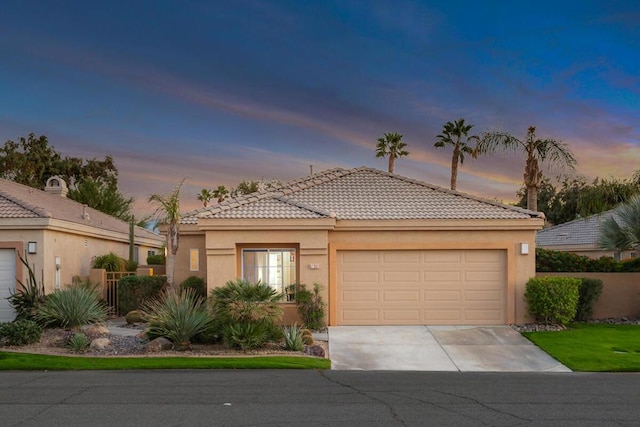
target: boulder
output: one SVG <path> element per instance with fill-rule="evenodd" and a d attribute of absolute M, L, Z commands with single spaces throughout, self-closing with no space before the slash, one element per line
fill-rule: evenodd
<path fill-rule="evenodd" d="M 91 341 L 90 346 L 91 349 L 103 350 L 110 345 L 111 345 L 111 340 L 108 338 L 96 338 Z"/>
<path fill-rule="evenodd" d="M 85 334 L 90 335 L 98 335 L 109 334 L 110 331 L 109 331 L 108 327 L 102 324 L 93 324 L 86 326 L 84 329 Z"/>
<path fill-rule="evenodd" d="M 172 342 L 162 336 L 151 341 L 144 346 L 146 352 L 152 353 L 161 351 L 170 350 L 173 346 Z"/>
<path fill-rule="evenodd" d="M 143 312 L 139 310 L 133 310 L 126 314 L 125 319 L 128 325 L 129 324 L 140 323 L 144 323 L 146 320 Z"/>
<path fill-rule="evenodd" d="M 309 345 L 304 347 L 304 351 L 305 353 L 316 357 L 320 357 L 324 358 L 325 356 L 325 351 L 323 347 L 319 345 Z"/>

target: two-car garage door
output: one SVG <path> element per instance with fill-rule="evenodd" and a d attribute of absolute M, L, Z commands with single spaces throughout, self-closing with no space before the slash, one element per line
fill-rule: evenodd
<path fill-rule="evenodd" d="M 404 325 L 437 324 L 456 325 L 504 324 L 506 320 L 506 251 L 498 250 L 390 250 L 378 251 L 369 250 L 365 251 L 338 251 L 337 256 L 337 320 L 339 325 Z"/>

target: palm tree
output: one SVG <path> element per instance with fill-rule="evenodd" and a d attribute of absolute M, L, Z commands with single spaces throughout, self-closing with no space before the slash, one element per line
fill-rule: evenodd
<path fill-rule="evenodd" d="M 401 141 L 403 134 L 395 133 L 384 133 L 384 138 L 377 138 L 378 143 L 376 147 L 376 157 L 384 157 L 389 156 L 388 171 L 390 173 L 394 173 L 394 167 L 396 158 L 406 156 L 410 153 L 404 149 L 407 144 Z"/>
<path fill-rule="evenodd" d="M 230 192 L 226 189 L 224 185 L 220 185 L 215 189 L 214 189 L 212 193 L 213 197 L 217 198 L 218 203 L 220 203 L 224 201 L 228 196 Z"/>
<path fill-rule="evenodd" d="M 520 140 L 508 133 L 496 131 L 485 133 L 477 144 L 476 149 L 477 154 L 482 154 L 494 152 L 498 150 L 509 151 L 523 151 L 526 156 L 524 175 L 524 183 L 527 190 L 527 209 L 537 212 L 537 193 L 543 178 L 543 174 L 540 168 L 540 164 L 545 162 L 561 168 L 568 168 L 572 170 L 575 168 L 576 160 L 568 146 L 561 141 L 553 139 L 537 139 L 535 134 L 536 128 L 532 126 L 528 128 L 526 140 Z"/>
<path fill-rule="evenodd" d="M 464 164 L 464 153 L 468 154 L 475 158 L 476 154 L 475 150 L 468 145 L 469 140 L 475 140 L 477 143 L 478 137 L 475 135 L 468 136 L 468 132 L 474 127 L 470 124 L 465 124 L 465 119 L 461 118 L 453 122 L 447 122 L 443 127 L 442 133 L 436 136 L 437 141 L 435 142 L 434 147 L 439 148 L 443 148 L 447 145 L 453 145 L 453 150 L 451 168 L 451 177 L 450 186 L 451 190 L 457 190 L 458 164 Z"/>
<path fill-rule="evenodd" d="M 640 242 L 640 195 L 633 195 L 626 203 L 621 204 L 614 210 L 614 214 L 602 222 L 599 237 L 599 244 L 606 249 L 618 251 L 623 251 L 637 247 Z"/>
<path fill-rule="evenodd" d="M 203 188 L 197 196 L 197 199 L 203 203 L 203 207 L 207 208 L 207 206 L 210 201 L 214 196 L 213 192 L 211 190 Z"/>
<path fill-rule="evenodd" d="M 157 205 L 156 216 L 160 222 L 167 225 L 167 247 L 168 251 L 167 264 L 167 281 L 170 288 L 173 288 L 175 264 L 175 257 L 178 249 L 179 241 L 180 202 L 180 193 L 184 179 L 177 184 L 172 192 L 167 195 L 163 195 L 153 194 L 149 197 L 149 201 Z"/>

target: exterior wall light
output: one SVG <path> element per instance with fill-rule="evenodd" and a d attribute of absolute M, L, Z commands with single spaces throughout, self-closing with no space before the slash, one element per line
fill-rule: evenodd
<path fill-rule="evenodd" d="M 521 243 L 520 246 L 520 253 L 523 255 L 528 255 L 529 253 L 529 244 L 527 243 Z"/>
<path fill-rule="evenodd" d="M 37 252 L 37 242 L 31 241 L 29 243 L 28 241 L 27 250 L 28 254 L 36 254 Z"/>

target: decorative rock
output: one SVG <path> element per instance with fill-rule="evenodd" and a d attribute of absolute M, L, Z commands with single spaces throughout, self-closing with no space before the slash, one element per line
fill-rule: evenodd
<path fill-rule="evenodd" d="M 147 338 L 147 334 L 148 330 L 144 329 L 146 330 L 143 330 L 134 336 L 137 338 L 141 339 L 145 339 Z"/>
<path fill-rule="evenodd" d="M 173 345 L 171 341 L 163 337 L 159 337 L 151 341 L 144 346 L 146 352 L 158 352 L 171 349 Z"/>
<path fill-rule="evenodd" d="M 96 335 L 109 334 L 110 332 L 108 328 L 104 325 L 100 324 L 93 324 L 86 326 L 84 329 L 85 334 L 90 335 Z"/>
<path fill-rule="evenodd" d="M 128 325 L 129 324 L 140 323 L 144 323 L 145 321 L 144 313 L 142 311 L 138 310 L 133 310 L 126 314 L 125 319 Z"/>
<path fill-rule="evenodd" d="M 312 345 L 310 346 L 305 346 L 304 351 L 305 353 L 313 356 L 325 358 L 325 351 L 323 347 L 319 345 Z"/>
<path fill-rule="evenodd" d="M 111 340 L 108 338 L 96 338 L 91 341 L 90 346 L 91 349 L 103 350 L 110 345 L 111 345 Z"/>

